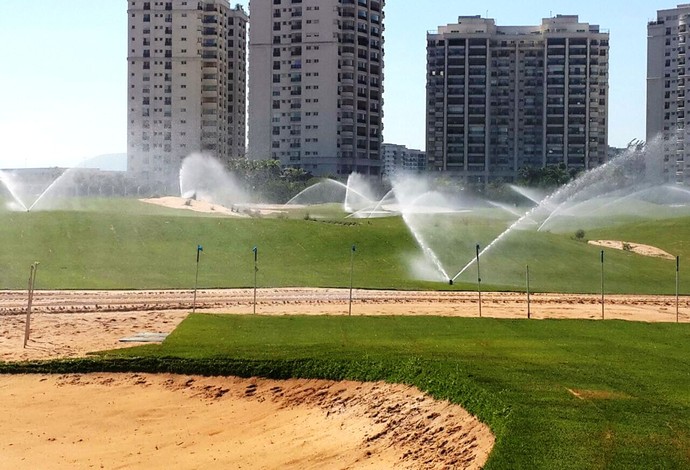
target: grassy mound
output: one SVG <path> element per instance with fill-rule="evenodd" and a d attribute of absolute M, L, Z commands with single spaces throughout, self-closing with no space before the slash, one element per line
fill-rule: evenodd
<path fill-rule="evenodd" d="M 259 247 L 259 285 L 267 287 L 295 286 L 340 287 L 349 286 L 350 246 L 356 244 L 354 284 L 357 288 L 450 289 L 446 282 L 421 281 L 415 267 L 424 255 L 401 217 L 359 220 L 346 218 L 332 207 L 310 209 L 310 216 L 241 219 L 213 216 L 157 207 L 130 200 L 83 201 L 83 210 L 25 213 L 0 212 L 0 267 L 0 289 L 24 289 L 30 263 L 39 261 L 38 289 L 107 289 L 190 288 L 194 282 L 197 243 L 205 246 L 198 279 L 200 287 L 245 287 L 253 285 L 253 246 Z M 533 291 L 598 292 L 600 285 L 599 249 L 566 234 L 518 230 L 481 258 L 482 282 L 487 290 L 524 290 L 526 267 L 530 265 Z M 484 213 L 434 216 L 424 226 L 424 239 L 436 252 L 449 275 L 455 275 L 474 255 L 476 242 L 484 247 L 511 222 L 485 209 Z M 608 293 L 670 293 L 674 292 L 675 262 L 607 249 L 606 262 L 606 288 Z M 648 244 L 685 257 L 690 256 L 690 247 L 682 241 L 690 238 L 690 218 L 632 222 L 586 232 L 587 239 L 611 239 Z M 471 267 L 453 288 L 458 289 L 474 288 L 476 269 Z M 422 271 L 434 272 L 428 264 Z M 681 276 L 684 293 L 685 277 Z"/>

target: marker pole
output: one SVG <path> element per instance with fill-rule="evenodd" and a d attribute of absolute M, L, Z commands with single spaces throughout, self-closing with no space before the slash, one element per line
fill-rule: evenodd
<path fill-rule="evenodd" d="M 353 243 L 351 250 L 351 260 L 350 279 L 349 302 L 349 307 L 348 316 L 351 316 L 352 310 L 353 287 L 353 280 L 354 260 L 354 256 L 356 249 L 356 247 Z"/>
<path fill-rule="evenodd" d="M 680 256 L 676 256 L 676 269 L 675 284 L 676 306 L 676 322 L 679 323 L 679 282 L 680 278 L 679 273 L 680 260 Z"/>
<path fill-rule="evenodd" d="M 196 263 L 196 270 L 194 290 L 193 301 L 193 309 L 192 313 L 195 313 L 196 306 L 197 292 L 198 282 L 199 268 L 200 258 L 200 254 L 203 250 L 203 247 L 200 245 L 197 246 Z"/>
<path fill-rule="evenodd" d="M 526 270 L 526 281 L 527 303 L 527 318 L 530 319 L 531 317 L 531 309 L 530 288 L 530 274 L 529 265 L 527 265 Z"/>
<path fill-rule="evenodd" d="M 252 250 L 254 254 L 254 283 L 253 306 L 253 314 L 256 314 L 257 296 L 257 284 L 258 262 L 258 247 L 255 246 Z"/>
<path fill-rule="evenodd" d="M 604 317 L 604 250 L 601 250 L 601 318 L 603 321 Z"/>
<path fill-rule="evenodd" d="M 480 265 L 479 261 L 480 255 L 480 246 L 478 243 L 476 246 L 476 254 L 477 276 L 477 287 L 478 295 L 479 313 L 479 317 L 482 318 L 482 297 L 481 286 Z"/>
<path fill-rule="evenodd" d="M 30 329 L 31 313 L 34 293 L 35 283 L 36 274 L 39 262 L 36 262 L 30 266 L 30 275 L 28 283 L 28 295 L 27 312 L 25 326 L 25 331 L 23 347 L 26 348 L 29 340 L 30 334 Z"/>

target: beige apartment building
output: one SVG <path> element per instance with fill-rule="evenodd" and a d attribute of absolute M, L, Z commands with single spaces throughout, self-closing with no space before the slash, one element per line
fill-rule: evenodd
<path fill-rule="evenodd" d="M 382 145 L 383 177 L 390 179 L 398 175 L 426 172 L 427 166 L 426 152 L 414 149 L 410 149 L 403 145 L 385 143 Z"/>
<path fill-rule="evenodd" d="M 676 9 L 661 10 L 657 12 L 657 19 L 648 24 L 647 106 L 646 136 L 648 143 L 658 138 L 663 140 L 663 167 L 664 176 L 667 181 L 681 183 L 690 181 L 690 125 L 686 125 L 686 105 L 690 109 L 690 94 L 686 94 L 686 82 L 690 83 L 690 61 L 686 61 L 686 56 L 690 54 L 690 4 L 680 4 Z"/>
<path fill-rule="evenodd" d="M 194 152 L 208 153 L 224 161 L 245 156 L 246 124 L 246 36 L 248 16 L 240 7 L 232 9 L 227 0 L 191 0 L 153 1 L 128 0 L 128 171 L 154 192 L 175 193 L 179 191 L 179 172 L 182 159 Z"/>
<path fill-rule="evenodd" d="M 380 175 L 382 168 L 381 154 L 383 106 L 383 25 L 385 0 L 250 0 L 251 23 L 249 45 L 250 60 L 249 107 L 249 159 L 278 159 L 284 166 L 301 168 L 316 175 L 345 175 L 355 172 L 367 175 Z"/>
<path fill-rule="evenodd" d="M 588 169 L 604 163 L 607 159 L 609 34 L 597 26 L 579 22 L 578 16 L 559 16 L 544 19 L 539 26 L 497 26 L 494 20 L 477 16 L 460 17 L 457 23 L 440 27 L 427 35 L 427 156 L 429 171 L 440 171 L 480 184 L 495 180 L 514 181 L 521 167 L 565 164 L 568 168 Z"/>

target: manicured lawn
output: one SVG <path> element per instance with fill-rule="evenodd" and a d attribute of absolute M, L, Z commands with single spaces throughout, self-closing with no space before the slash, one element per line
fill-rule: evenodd
<path fill-rule="evenodd" d="M 414 385 L 435 396 L 461 404 L 489 424 L 498 438 L 487 469 L 543 468 L 690 468 L 690 325 L 632 323 L 615 321 L 533 321 L 421 317 L 286 317 L 190 315 L 161 346 L 148 346 L 113 352 L 118 357 L 139 357 L 149 368 L 247 376 L 322 378 L 326 379 L 383 380 Z"/>

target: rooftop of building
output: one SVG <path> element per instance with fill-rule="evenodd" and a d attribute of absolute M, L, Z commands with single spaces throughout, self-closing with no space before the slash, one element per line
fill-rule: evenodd
<path fill-rule="evenodd" d="M 578 15 L 563 15 L 559 14 L 550 18 L 543 18 L 540 25 L 514 26 L 497 26 L 494 18 L 485 18 L 478 15 L 472 16 L 460 16 L 457 23 L 443 26 L 439 26 L 438 30 L 429 32 L 429 34 L 450 34 L 454 33 L 463 34 L 484 34 L 507 35 L 540 35 L 554 33 L 595 33 L 608 34 L 608 30 L 602 30 L 599 25 L 594 25 L 587 23 L 580 23 Z"/>

